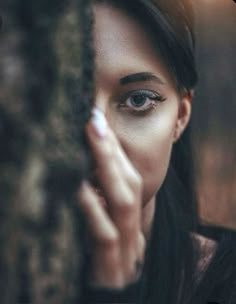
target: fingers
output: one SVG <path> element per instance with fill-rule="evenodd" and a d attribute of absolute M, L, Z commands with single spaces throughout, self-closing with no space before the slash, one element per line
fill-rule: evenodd
<path fill-rule="evenodd" d="M 96 239 L 96 242 L 102 244 L 109 243 L 118 238 L 118 233 L 114 225 L 102 206 L 99 202 L 99 199 L 94 190 L 90 184 L 86 182 L 84 182 L 81 187 L 79 193 L 79 203 L 82 210 L 86 217 L 87 221 L 88 230 L 90 231 L 92 236 Z"/>
<path fill-rule="evenodd" d="M 99 166 L 102 167 L 107 165 L 107 160 L 114 160 L 115 162 L 128 178 L 130 175 L 130 180 L 134 179 L 134 180 L 138 179 L 140 181 L 141 178 L 138 172 L 132 165 L 130 161 L 127 157 L 122 148 L 120 143 L 115 135 L 113 131 L 109 126 L 102 111 L 96 108 L 92 112 L 95 113 L 92 120 L 87 126 L 87 133 L 91 148 L 94 152 L 94 157 L 97 161 L 97 165 L 101 165 Z"/>
<path fill-rule="evenodd" d="M 79 201 L 82 212 L 85 214 L 87 221 L 87 228 L 92 239 L 93 249 L 91 253 L 92 272 L 91 277 L 90 284 L 109 287 L 123 287 L 127 281 L 130 282 L 134 281 L 137 277 L 137 266 L 142 264 L 145 248 L 145 241 L 141 231 L 137 236 L 133 235 L 133 241 L 126 242 L 121 237 L 118 231 L 110 219 L 106 211 L 99 202 L 99 198 L 92 187 L 89 183 L 83 183 L 79 192 Z"/>
<path fill-rule="evenodd" d="M 122 246 L 123 260 L 124 276 L 129 279 L 130 282 L 135 281 L 140 275 L 141 270 L 145 255 L 146 241 L 142 232 L 138 232 L 138 233 L 132 235 L 132 239 L 130 239 L 126 241 L 122 238 L 121 237 Z"/>
<path fill-rule="evenodd" d="M 82 212 L 85 214 L 87 221 L 87 227 L 93 246 L 93 252 L 91 252 L 91 256 L 92 270 L 90 284 L 96 285 L 98 281 L 100 286 L 115 286 L 119 287 L 123 281 L 121 260 L 119 238 L 118 232 L 104 209 L 99 202 L 99 199 L 91 185 L 88 183 L 83 183 L 79 192 L 79 201 Z"/>
<path fill-rule="evenodd" d="M 101 199 L 99 195 L 91 185 L 86 182 L 81 188 L 79 198 L 80 206 L 86 217 L 89 233 L 93 242 L 94 253 L 92 253 L 93 271 L 93 278 L 94 282 L 104 286 L 119 287 L 134 280 L 137 273 L 137 265 L 141 265 L 144 257 L 145 247 L 145 240 L 141 228 L 142 179 L 127 157 L 114 133 L 108 125 L 101 111 L 95 110 L 93 118 L 87 126 L 86 131 L 88 139 L 95 162 L 96 168 L 96 176 L 104 198 L 105 206 L 101 204 Z"/>
<path fill-rule="evenodd" d="M 140 210 L 142 187 L 142 182 L 141 178 L 129 161 L 114 134 L 105 121 L 101 111 L 97 110 L 94 125 L 94 121 L 87 126 L 87 132 L 90 145 L 95 159 L 97 170 L 96 169 L 98 180 L 100 181 L 100 185 L 109 204 L 108 208 L 112 216 L 114 215 L 114 220 L 121 224 L 125 225 L 124 229 L 131 228 L 136 228 L 131 220 L 129 215 L 133 214 L 132 217 L 139 225 L 140 221 Z M 106 128 L 101 132 L 99 128 Z"/>

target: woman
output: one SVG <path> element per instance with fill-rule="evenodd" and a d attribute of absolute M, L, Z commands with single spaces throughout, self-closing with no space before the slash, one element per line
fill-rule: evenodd
<path fill-rule="evenodd" d="M 227 247 L 232 235 L 227 236 L 222 245 L 193 233 L 196 222 L 196 213 L 191 192 L 191 167 L 188 162 L 189 154 L 183 154 L 183 142 L 186 149 L 187 133 L 180 139 L 190 120 L 193 91 L 197 81 L 193 52 L 194 42 L 191 5 L 188 0 L 174 1 L 116 1 L 109 0 L 94 2 L 94 13 L 95 17 L 94 30 L 96 61 L 95 81 L 96 86 L 95 103 L 92 118 L 86 129 L 88 140 L 94 157 L 95 165 L 93 182 L 84 182 L 79 194 L 80 205 L 86 217 L 88 228 L 88 240 L 90 250 L 89 287 L 90 302 L 99 303 L 136 302 L 165 304 L 184 303 L 205 303 L 216 300 L 220 303 L 234 303 L 232 299 L 233 282 L 236 273 L 231 267 L 235 257 L 235 249 Z M 222 258 L 226 252 L 227 258 Z"/>

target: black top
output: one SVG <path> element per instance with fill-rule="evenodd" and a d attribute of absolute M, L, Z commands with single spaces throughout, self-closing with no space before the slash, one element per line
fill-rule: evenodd
<path fill-rule="evenodd" d="M 139 293 L 140 285 L 140 281 L 137 282 L 129 285 L 124 289 L 120 290 L 119 289 L 105 288 L 98 288 L 88 289 L 87 295 L 86 297 L 87 303 L 85 304 L 101 304 L 122 303 L 126 303 L 133 304 L 137 303 L 138 291 Z"/>
<path fill-rule="evenodd" d="M 214 240 L 219 244 L 223 238 L 223 246 L 222 252 L 217 253 L 213 260 L 216 259 L 215 263 L 216 267 L 215 266 L 211 268 L 211 263 L 196 293 L 196 298 L 192 304 L 236 304 L 236 236 L 236 232 L 224 228 L 204 226 L 199 226 L 197 232 L 206 237 Z M 98 288 L 88 289 L 86 299 L 87 299 L 86 304 L 111 304 L 115 303 L 134 304 L 138 302 L 137 298 L 141 287 L 141 279 L 137 282 L 129 285 L 124 289 L 120 290 L 118 289 Z M 208 277 L 208 271 L 211 278 L 211 271 L 216 272 L 216 283 L 210 293 L 207 303 L 203 302 L 201 299 L 201 295 L 203 291 L 209 284 L 207 283 Z M 218 278 L 217 276 L 217 272 L 221 274 Z M 222 272 L 222 268 L 226 272 Z"/>

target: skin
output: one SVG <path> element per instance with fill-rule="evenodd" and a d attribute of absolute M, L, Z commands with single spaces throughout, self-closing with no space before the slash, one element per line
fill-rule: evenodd
<path fill-rule="evenodd" d="M 98 109 L 86 128 L 88 139 L 95 161 L 96 167 L 95 174 L 98 186 L 101 190 L 100 196 L 95 190 L 93 185 L 87 182 L 83 184 L 79 193 L 80 205 L 87 219 L 89 238 L 92 242 L 93 249 L 91 255 L 91 284 L 101 286 L 122 288 L 137 278 L 137 262 L 142 263 L 144 258 L 146 239 L 148 238 L 155 208 L 155 197 L 163 182 L 169 165 L 171 151 L 174 143 L 179 139 L 189 120 L 191 109 L 191 98 L 189 94 L 179 94 L 176 89 L 174 81 L 157 52 L 152 45 L 148 35 L 138 22 L 119 10 L 104 4 L 96 4 L 94 9 L 95 15 L 96 85 L 96 105 Z M 136 75 L 141 73 L 147 73 L 141 80 Z"/>

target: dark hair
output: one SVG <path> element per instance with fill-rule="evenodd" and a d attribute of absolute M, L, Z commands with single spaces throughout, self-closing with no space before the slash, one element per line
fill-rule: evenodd
<path fill-rule="evenodd" d="M 94 2 L 101 2 L 110 3 L 114 6 L 124 10 L 127 13 L 137 19 L 147 30 L 154 45 L 159 52 L 171 74 L 175 79 L 178 89 L 192 89 L 195 85 L 197 81 L 197 74 L 195 64 L 195 60 L 193 52 L 195 44 L 193 29 L 193 11 L 189 1 L 184 0 L 177 4 L 176 1 L 154 0 L 150 1 L 142 0 L 135 1 L 135 0 L 126 1 L 103 0 Z"/>
<path fill-rule="evenodd" d="M 228 249 L 228 259 L 224 265 L 228 265 L 223 274 L 223 268 L 218 268 L 217 263 L 222 257 L 233 236 L 227 236 L 222 245 L 218 244 L 218 250 L 208 269 L 202 280 L 198 277 L 197 266 L 201 252 L 200 245 L 192 236 L 191 231 L 196 231 L 198 226 L 197 207 L 194 194 L 193 167 L 190 139 L 190 125 L 180 139 L 174 146 L 167 176 L 157 196 L 156 208 L 150 241 L 148 247 L 141 284 L 141 293 L 140 302 L 147 304 L 184 304 L 188 303 L 205 304 L 211 297 L 220 282 L 225 285 L 232 276 L 233 271 L 231 270 L 232 262 L 235 258 L 235 249 Z M 194 53 L 195 47 L 194 22 L 194 15 L 191 0 L 121 0 L 117 1 L 105 0 L 105 2 L 123 10 L 141 23 L 147 31 L 151 40 L 176 82 L 176 88 L 180 92 L 193 90 L 197 82 L 197 76 Z M 217 280 L 217 275 L 221 275 L 222 280 Z M 204 283 L 207 285 L 203 289 Z M 223 279 L 227 277 L 227 281 Z"/>

